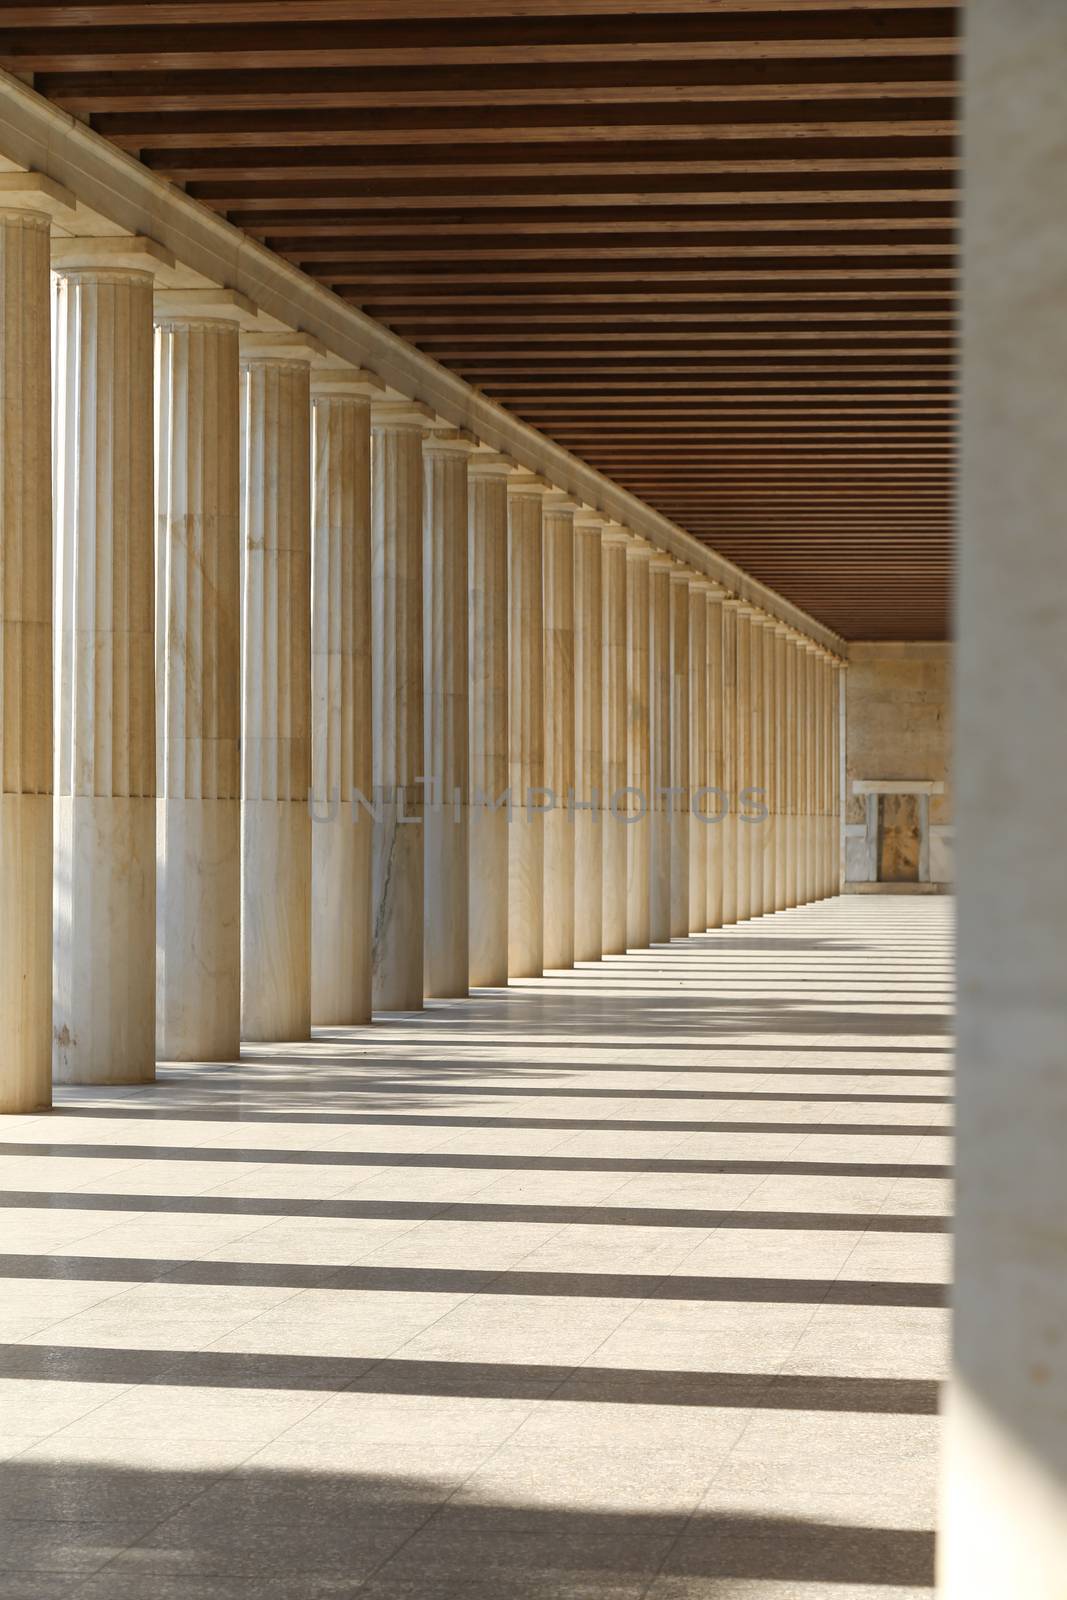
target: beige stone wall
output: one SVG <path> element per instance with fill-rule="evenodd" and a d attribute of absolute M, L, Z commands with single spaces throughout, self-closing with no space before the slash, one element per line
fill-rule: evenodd
<path fill-rule="evenodd" d="M 930 797 L 930 819 L 932 828 L 953 825 L 952 777 L 950 772 L 952 645 L 940 643 L 862 643 L 851 643 L 846 683 L 846 822 L 863 823 L 864 803 L 852 793 L 853 779 L 913 778 L 944 781 L 946 793 Z"/>

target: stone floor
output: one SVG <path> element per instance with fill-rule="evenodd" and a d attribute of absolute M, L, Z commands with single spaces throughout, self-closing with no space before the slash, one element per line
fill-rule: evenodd
<path fill-rule="evenodd" d="M 929 1594 L 937 1382 L 944 1370 L 949 1197 L 951 901 L 857 896 L 789 912 L 350 1033 L 322 1034 L 310 1048 L 251 1051 L 240 1066 L 168 1069 L 151 1088 L 65 1092 L 53 1116 L 4 1121 L 0 1411 L 3 1457 L 0 1600 L 446 1600 L 815 1600 L 894 1600 Z"/>

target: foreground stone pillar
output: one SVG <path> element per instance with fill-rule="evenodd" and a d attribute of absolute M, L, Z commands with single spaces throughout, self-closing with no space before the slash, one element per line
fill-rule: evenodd
<path fill-rule="evenodd" d="M 370 402 L 383 386 L 371 373 L 321 369 L 311 375 L 313 468 L 311 636 L 313 825 L 312 830 L 311 1020 L 319 1026 L 349 1026 L 371 1021 L 373 823 L 368 809 L 372 796 Z"/>
<path fill-rule="evenodd" d="M 161 1059 L 228 1061 L 238 1057 L 240 1042 L 240 534 L 239 309 L 202 290 L 187 294 L 163 291 L 156 301 L 156 709 L 157 725 L 156 1044 Z"/>
<path fill-rule="evenodd" d="M 242 342 L 242 782 L 242 971 L 241 1034 L 248 1041 L 306 1040 L 310 1033 L 311 1001 L 310 900 L 311 894 L 310 747 L 310 362 L 316 350 L 297 335 L 247 335 Z"/>
<path fill-rule="evenodd" d="M 690 620 L 689 571 L 675 566 L 670 575 L 670 730 L 668 816 L 670 832 L 670 889 L 669 926 L 671 938 L 686 938 L 690 931 L 689 908 L 690 872 L 690 658 L 689 638 Z"/>
<path fill-rule="evenodd" d="M 602 950 L 604 954 L 625 954 L 627 947 L 627 829 L 622 808 L 628 780 L 627 763 L 627 741 L 629 718 L 627 699 L 627 535 L 618 529 L 606 529 L 603 535 L 602 561 L 603 641 L 603 918 Z"/>
<path fill-rule="evenodd" d="M 544 965 L 547 970 L 573 968 L 575 944 L 575 836 L 573 804 L 575 777 L 575 695 L 574 524 L 575 503 L 554 492 L 543 500 L 542 544 L 544 624 L 544 717 L 546 813 L 544 817 Z"/>
<path fill-rule="evenodd" d="M 627 623 L 628 791 L 624 804 L 616 808 L 626 817 L 627 859 L 627 944 L 630 949 L 647 948 L 651 937 L 650 904 L 651 870 L 651 802 L 652 774 L 650 700 L 650 546 L 635 541 L 626 548 Z"/>
<path fill-rule="evenodd" d="M 690 932 L 703 933 L 708 925 L 708 834 L 712 825 L 703 819 L 709 814 L 709 798 L 701 792 L 708 787 L 708 738 L 709 732 L 707 638 L 708 611 L 705 580 L 696 577 L 689 585 L 689 785 L 688 803 L 689 841 L 688 927 Z M 712 796 L 711 815 L 716 810 Z"/>
<path fill-rule="evenodd" d="M 52 761 L 52 556 L 50 422 L 49 217 L 40 211 L 0 209 L 0 512 L 0 571 L 5 575 L 0 612 L 0 656 L 8 689 L 0 703 L 0 908 L 0 1038 L 0 1112 L 28 1112 L 51 1105 L 52 1053 Z"/>
<path fill-rule="evenodd" d="M 508 477 L 514 466 L 506 456 L 477 452 L 468 464 L 469 543 L 468 547 L 470 804 L 469 827 L 469 982 L 472 987 L 506 987 L 508 975 L 508 818 L 506 795 L 508 784 Z"/>
<path fill-rule="evenodd" d="M 421 1010 L 424 990 L 424 787 L 419 781 L 424 775 L 423 576 L 423 434 L 432 416 L 426 407 L 402 400 L 372 403 L 372 659 L 374 804 L 372 1001 L 375 1011 Z"/>
<path fill-rule="evenodd" d="M 1063 316 L 1067 230 L 1062 186 L 1067 150 L 1062 88 L 1067 67 L 1067 10 L 1056 0 L 973 0 L 966 17 L 963 369 L 964 375 L 956 782 L 960 993 L 953 1377 L 948 1397 L 939 1565 L 942 1600 L 1061 1600 L 1067 1571 L 1067 1071 L 1063 1057 L 1067 1023 L 1067 852 L 1063 851 L 1067 753 L 1062 731 L 1067 679 L 1064 627 L 1067 614 L 1067 474 L 1064 469 L 1063 386 L 1067 362 L 1067 321 Z"/>
<path fill-rule="evenodd" d="M 58 253 L 55 311 L 55 415 L 56 711 L 54 1073 L 66 1083 L 132 1083 L 152 1080 L 155 1069 L 155 884 L 154 563 L 152 521 L 153 254 L 143 240 L 65 241 Z"/>
<path fill-rule="evenodd" d="M 508 913 L 508 971 L 510 977 L 538 977 L 544 970 L 544 781 L 545 771 L 542 501 L 548 485 L 534 475 L 522 473 L 512 478 L 508 487 L 509 533 L 509 782 L 512 804 L 512 820 L 509 834 Z"/>
<path fill-rule="evenodd" d="M 726 810 L 722 824 L 722 925 L 732 925 L 738 921 L 738 885 L 737 748 L 738 706 L 737 647 L 740 601 L 731 597 L 724 600 L 722 625 L 723 641 L 722 673 L 723 677 L 722 707 L 722 785 Z"/>
<path fill-rule="evenodd" d="M 670 601 L 672 558 L 654 551 L 649 564 L 649 694 L 650 788 L 648 793 L 650 845 L 649 943 L 665 943 L 671 939 L 671 865 L 672 823 L 670 790 L 671 784 L 672 650 Z"/>
<path fill-rule="evenodd" d="M 424 991 L 431 998 L 460 998 L 469 993 L 468 630 L 468 458 L 475 441 L 465 431 L 443 430 L 430 433 L 424 442 L 424 608 L 425 754 L 423 773 L 429 786 L 424 824 Z"/>
<path fill-rule="evenodd" d="M 574 960 L 599 961 L 603 952 L 603 804 L 604 682 L 602 568 L 602 520 L 579 513 L 574 528 L 575 684 L 575 763 L 573 824 L 575 837 L 574 918 Z"/>
<path fill-rule="evenodd" d="M 723 754 L 725 709 L 723 687 L 723 642 L 724 592 L 716 586 L 707 592 L 707 691 L 708 729 L 707 784 L 714 791 L 707 799 L 706 814 L 716 819 L 705 830 L 707 845 L 707 928 L 723 926 L 724 859 L 725 828 L 729 802 L 725 789 Z"/>

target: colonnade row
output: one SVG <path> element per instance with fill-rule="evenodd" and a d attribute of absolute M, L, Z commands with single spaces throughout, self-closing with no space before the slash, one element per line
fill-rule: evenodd
<path fill-rule="evenodd" d="M 160 289 L 136 240 L 50 242 L 48 217 L 26 209 L 0 212 L 0 395 L 3 612 L 0 849 L 0 1106 L 15 1111 L 49 1104 L 52 1084 L 148 1081 L 158 1059 L 233 1060 L 244 1041 L 306 1039 L 312 1024 L 356 1024 L 395 1011 L 805 902 L 838 891 L 838 662 L 818 645 L 403 398 L 391 398 L 372 374 L 328 364 L 306 335 L 243 333 L 234 296 Z"/>

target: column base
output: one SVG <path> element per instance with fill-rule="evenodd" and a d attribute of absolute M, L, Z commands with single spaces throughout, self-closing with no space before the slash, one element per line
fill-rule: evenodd
<path fill-rule="evenodd" d="M 365 1025 L 371 1021 L 372 915 L 372 820 L 362 807 L 339 802 L 321 815 L 312 815 L 311 1025 L 337 1027 Z"/>
<path fill-rule="evenodd" d="M 0 1062 L 0 1113 L 21 1113 L 49 1109 L 52 1103 L 52 1022 L 53 804 L 51 795 L 0 794 L 0 1037 L 4 1041 Z"/>
<path fill-rule="evenodd" d="M 307 802 L 247 800 L 241 806 L 242 857 L 241 994 L 241 1037 L 250 1042 L 306 1041 L 310 1036 L 310 941 L 311 825 Z"/>
<path fill-rule="evenodd" d="M 240 915 L 240 807 L 237 799 L 214 800 L 165 798 L 156 802 L 157 884 L 156 948 L 156 1050 L 161 1060 L 232 1061 L 239 1057 L 241 980 Z"/>
<path fill-rule="evenodd" d="M 151 1082 L 155 1075 L 155 953 L 156 802 L 153 798 L 66 796 L 55 801 L 53 1068 L 56 1081 L 69 1084 L 130 1084 Z"/>

